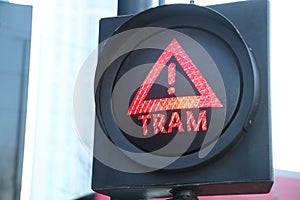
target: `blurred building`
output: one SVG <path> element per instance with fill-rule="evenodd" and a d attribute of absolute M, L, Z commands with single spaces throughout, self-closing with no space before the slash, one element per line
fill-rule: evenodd
<path fill-rule="evenodd" d="M 26 155 L 32 154 L 32 162 L 26 163 L 30 165 L 29 170 L 25 171 L 23 183 L 23 195 L 24 199 L 38 200 L 40 199 L 47 200 L 61 200 L 74 199 L 91 192 L 91 176 L 90 178 L 92 157 L 84 148 L 77 133 L 73 115 L 73 95 L 76 78 L 81 66 L 90 53 L 97 47 L 98 41 L 98 37 L 99 19 L 103 17 L 112 16 L 116 15 L 115 1 L 109 1 L 103 0 L 97 1 L 75 0 L 70 1 L 66 0 L 53 0 L 49 1 L 43 0 L 34 2 L 33 9 L 34 12 L 33 17 L 34 21 L 33 26 L 33 49 L 34 53 L 31 58 L 32 63 L 30 74 L 31 84 L 29 88 L 30 94 L 28 108 L 29 112 L 28 119 L 28 126 L 33 127 L 27 129 L 27 135 L 32 138 L 27 138 L 26 148 L 33 150 Z"/>
<path fill-rule="evenodd" d="M 15 5 L 5 2 L 0 2 L 0 200 L 15 200 L 19 199 L 21 186 L 23 154 L 26 117 L 26 111 L 28 84 L 30 49 L 31 27 L 32 7 L 28 6 Z"/>

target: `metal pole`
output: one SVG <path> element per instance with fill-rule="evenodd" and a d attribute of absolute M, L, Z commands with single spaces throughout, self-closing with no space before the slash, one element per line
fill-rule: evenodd
<path fill-rule="evenodd" d="M 165 0 L 159 0 L 159 5 L 164 5 L 165 4 Z"/>
<path fill-rule="evenodd" d="M 172 200 L 198 200 L 197 196 L 192 190 L 176 189 L 178 190 L 173 190 L 170 192 L 174 195 L 173 196 Z"/>
<path fill-rule="evenodd" d="M 153 7 L 153 0 L 118 0 L 118 15 L 126 15 L 135 14 L 142 11 L 150 8 Z"/>

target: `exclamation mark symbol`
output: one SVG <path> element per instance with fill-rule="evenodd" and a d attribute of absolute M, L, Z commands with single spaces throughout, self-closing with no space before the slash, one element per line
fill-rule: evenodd
<path fill-rule="evenodd" d="M 168 93 L 169 95 L 173 95 L 175 92 L 175 87 L 171 86 L 174 85 L 176 76 L 176 64 L 174 63 L 170 63 L 168 67 L 168 82 L 170 86 L 168 89 Z"/>

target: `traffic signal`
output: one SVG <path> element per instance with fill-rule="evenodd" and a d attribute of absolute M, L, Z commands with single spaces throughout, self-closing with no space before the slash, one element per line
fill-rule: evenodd
<path fill-rule="evenodd" d="M 204 7 L 188 4 L 165 5 L 150 9 L 133 16 L 129 16 L 101 19 L 99 38 L 100 43 L 98 64 L 95 77 L 95 95 L 96 111 L 92 187 L 94 191 L 122 199 L 132 199 L 156 197 L 164 197 L 185 193 L 193 196 L 262 193 L 267 193 L 272 185 L 271 139 L 269 81 L 268 0 L 254 0 Z"/>

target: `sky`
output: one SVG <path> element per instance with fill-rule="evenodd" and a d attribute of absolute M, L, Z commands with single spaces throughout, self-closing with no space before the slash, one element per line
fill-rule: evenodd
<path fill-rule="evenodd" d="M 299 155 L 300 149 L 299 140 L 300 142 L 299 117 L 300 109 L 298 102 L 300 99 L 299 87 L 300 83 L 299 77 L 300 67 L 298 55 L 299 54 L 300 38 L 300 27 L 296 25 L 300 15 L 298 8 L 297 1 L 288 0 L 290 1 L 271 1 L 271 32 L 270 36 L 271 42 L 270 46 L 271 54 L 271 90 L 272 94 L 271 98 L 272 104 L 272 119 L 273 141 L 273 146 L 274 164 L 275 168 L 300 172 L 300 162 Z"/>

